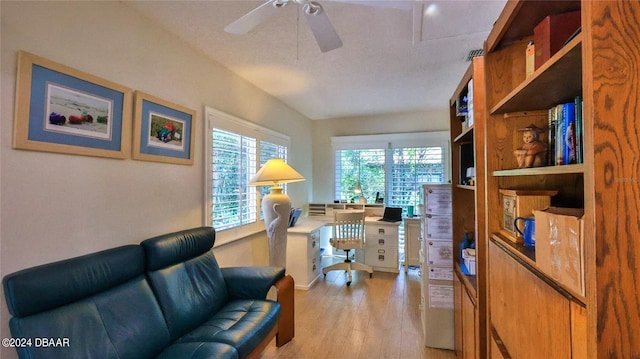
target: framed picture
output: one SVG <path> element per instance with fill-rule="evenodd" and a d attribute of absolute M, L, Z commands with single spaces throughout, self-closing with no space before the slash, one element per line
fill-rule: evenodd
<path fill-rule="evenodd" d="M 130 154 L 131 132 L 131 90 L 125 87 L 21 50 L 18 55 L 18 62 L 16 92 L 16 107 L 14 121 L 13 148 L 81 155 L 96 156 L 125 159 Z"/>
<path fill-rule="evenodd" d="M 195 143 L 195 111 L 163 100 L 136 90 L 135 97 L 135 105 L 133 139 L 133 159 L 177 164 L 192 165 Z"/>

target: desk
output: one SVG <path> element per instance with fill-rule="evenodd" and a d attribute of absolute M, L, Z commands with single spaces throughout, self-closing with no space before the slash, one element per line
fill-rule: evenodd
<path fill-rule="evenodd" d="M 320 250 L 320 243 L 322 238 L 328 238 L 331 234 L 331 228 L 326 225 L 331 223 L 326 220 L 314 220 L 306 218 L 300 218 L 296 226 L 288 228 L 287 243 L 286 268 L 288 273 L 294 278 L 295 288 L 306 290 L 310 289 L 320 277 L 322 273 Z"/>
<path fill-rule="evenodd" d="M 318 216 L 300 218 L 296 226 L 288 228 L 286 265 L 287 273 L 293 277 L 295 282 L 295 288 L 307 290 L 312 287 L 322 274 L 320 247 L 320 242 L 327 242 L 331 235 L 333 217 Z M 400 222 L 393 223 L 378 221 L 379 217 L 367 217 L 365 224 L 365 236 L 364 263 L 372 266 L 374 270 L 397 273 L 399 272 L 398 249 L 399 236 L 398 229 Z"/>

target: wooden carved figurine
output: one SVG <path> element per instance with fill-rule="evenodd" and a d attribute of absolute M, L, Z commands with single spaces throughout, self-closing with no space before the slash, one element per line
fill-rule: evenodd
<path fill-rule="evenodd" d="M 516 158 L 519 168 L 525 168 L 545 166 L 547 161 L 548 144 L 539 140 L 540 134 L 544 132 L 544 130 L 532 124 L 530 126 L 523 128 L 517 130 L 522 133 L 524 144 L 513 152 Z"/>

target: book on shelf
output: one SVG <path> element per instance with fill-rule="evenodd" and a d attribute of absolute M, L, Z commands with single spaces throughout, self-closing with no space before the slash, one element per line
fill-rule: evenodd
<path fill-rule="evenodd" d="M 563 133 L 564 125 L 564 113 L 563 115 L 564 108 L 563 103 L 555 106 L 556 129 L 555 140 L 555 161 L 554 161 L 556 165 L 562 165 L 564 162 L 563 156 L 564 154 L 563 148 L 564 140 L 564 131 Z"/>
<path fill-rule="evenodd" d="M 548 165 L 565 165 L 570 164 L 583 163 L 583 133 L 582 112 L 583 106 L 581 96 L 576 96 L 573 102 L 562 103 L 554 106 L 548 109 L 548 139 L 549 143 L 548 160 Z"/>
<path fill-rule="evenodd" d="M 562 153 L 563 151 L 562 160 L 563 158 L 562 164 L 564 165 L 576 163 L 576 128 L 575 105 L 576 104 L 573 102 L 563 104 L 563 127 L 562 131 L 563 137 Z"/>
<path fill-rule="evenodd" d="M 557 121 L 556 114 L 556 110 L 555 106 L 548 110 L 548 135 L 547 137 L 549 145 L 548 148 L 548 165 L 552 166 L 556 164 L 556 157 L 555 153 L 556 143 L 556 127 Z"/>
<path fill-rule="evenodd" d="M 581 96 L 576 96 L 575 101 L 576 125 L 576 163 L 580 164 L 583 163 L 583 115 L 582 117 L 583 111 L 583 102 Z"/>

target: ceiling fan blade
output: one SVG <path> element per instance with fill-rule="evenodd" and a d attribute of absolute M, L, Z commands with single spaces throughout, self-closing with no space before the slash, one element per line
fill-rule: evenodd
<path fill-rule="evenodd" d="M 247 33 L 273 16 L 280 8 L 284 7 L 287 3 L 280 0 L 270 0 L 246 14 L 224 28 L 224 32 L 241 35 Z"/>
<path fill-rule="evenodd" d="M 341 40 L 330 21 L 326 13 L 320 4 L 312 1 L 305 4 L 303 8 L 306 17 L 310 27 L 322 52 L 327 52 L 333 50 L 342 46 L 343 44 Z"/>

